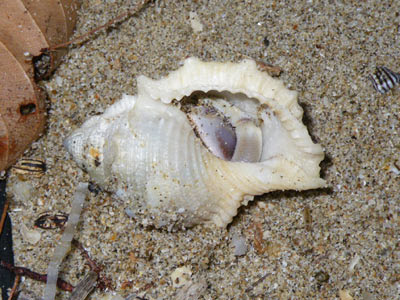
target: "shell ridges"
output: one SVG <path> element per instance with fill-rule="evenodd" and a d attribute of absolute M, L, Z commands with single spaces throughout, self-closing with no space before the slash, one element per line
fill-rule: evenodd
<path fill-rule="evenodd" d="M 143 76 L 138 77 L 138 95 L 126 96 L 106 110 L 103 115 L 91 118 L 65 141 L 65 145 L 76 161 L 102 186 L 114 192 L 134 207 L 138 216 L 159 226 L 182 223 L 187 226 L 203 223 L 212 222 L 220 226 L 226 226 L 236 214 L 239 207 L 259 195 L 275 190 L 303 190 L 325 186 L 325 181 L 319 177 L 319 164 L 324 155 L 321 146 L 313 143 L 307 129 L 301 121 L 303 111 L 297 102 L 297 93 L 284 87 L 283 83 L 258 70 L 255 61 L 245 60 L 240 63 L 203 62 L 196 58 L 188 58 L 182 67 L 159 80 L 153 80 Z M 187 114 L 191 106 L 186 105 L 203 105 L 201 113 L 220 113 L 229 123 L 232 113 L 241 123 L 242 119 L 248 126 L 238 127 L 237 133 L 257 149 L 262 146 L 261 154 L 256 150 L 251 162 L 222 159 L 213 154 L 195 132 L 196 123 L 191 122 Z M 219 122 L 214 118 L 205 118 L 203 122 Z M 202 96 L 209 100 L 201 102 Z M 219 130 L 218 123 L 213 128 Z"/>

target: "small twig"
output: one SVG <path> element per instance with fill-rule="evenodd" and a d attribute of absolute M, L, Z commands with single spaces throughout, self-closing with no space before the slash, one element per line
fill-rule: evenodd
<path fill-rule="evenodd" d="M 4 261 L 0 260 L 0 267 L 2 267 L 14 273 L 18 276 L 25 276 L 37 281 L 46 282 L 47 280 L 47 275 L 45 274 L 40 274 L 23 267 L 16 267 Z M 62 290 L 71 292 L 74 288 L 74 286 L 63 280 L 59 278 L 57 280 L 57 286 Z"/>
<path fill-rule="evenodd" d="M 97 264 L 94 260 L 91 259 L 88 253 L 84 248 L 82 244 L 77 240 L 76 239 L 72 239 L 72 242 L 71 242 L 74 246 L 80 250 L 82 255 L 87 261 L 91 270 L 97 273 L 101 272 L 102 268 L 99 266 Z"/>
<path fill-rule="evenodd" d="M 102 266 L 98 265 L 93 259 L 91 259 L 88 253 L 84 248 L 82 244 L 77 240 L 76 239 L 72 239 L 72 244 L 81 251 L 82 256 L 86 259 L 91 270 L 91 271 L 95 272 L 98 276 L 98 288 L 102 290 L 106 289 L 104 288 L 112 289 L 112 284 L 110 279 L 106 277 L 102 274 L 101 273 L 103 269 Z"/>
<path fill-rule="evenodd" d="M 16 275 L 14 282 L 14 284 L 10 293 L 8 300 L 13 300 L 14 297 L 18 288 L 18 286 L 20 282 L 21 277 L 20 275 Z"/>
<path fill-rule="evenodd" d="M 265 254 L 263 253 L 267 250 L 263 247 L 264 242 L 263 235 L 262 226 L 261 228 L 261 223 L 253 223 L 252 225 L 254 229 L 254 236 L 253 240 L 254 244 L 253 244 L 255 249 L 258 254 Z"/>
<path fill-rule="evenodd" d="M 139 12 L 147 3 L 151 1 L 152 0 L 143 0 L 130 10 L 122 14 L 102 25 L 93 29 L 86 33 L 73 39 L 71 41 L 56 45 L 41 50 L 41 52 L 55 51 L 57 49 L 66 47 L 74 43 L 81 42 L 82 42 L 88 37 L 96 32 L 109 27 L 114 24 L 124 19 L 132 16 Z"/>
<path fill-rule="evenodd" d="M 253 283 L 252 282 L 251 286 L 246 289 L 245 292 L 248 293 L 251 291 L 260 283 L 269 275 L 270 275 L 270 273 L 266 273 L 266 274 L 262 276 L 257 280 Z"/>
<path fill-rule="evenodd" d="M 7 213 L 9 205 L 9 203 L 8 198 L 5 202 L 3 209 L 3 210 L 0 221 L 0 235 L 1 235 L 4 225 L 6 218 Z"/>

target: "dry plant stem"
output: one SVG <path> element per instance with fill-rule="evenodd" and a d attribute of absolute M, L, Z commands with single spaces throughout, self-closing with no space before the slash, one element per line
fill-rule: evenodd
<path fill-rule="evenodd" d="M 15 279 L 14 284 L 10 293 L 8 300 L 12 300 L 14 297 L 18 288 L 19 283 L 20 283 L 21 276 L 20 275 L 16 275 Z"/>
<path fill-rule="evenodd" d="M 74 246 L 80 250 L 82 255 L 87 261 L 91 270 L 97 273 L 98 273 L 103 269 L 97 265 L 96 262 L 91 259 L 88 253 L 84 248 L 82 244 L 77 240 L 76 239 L 72 239 L 72 242 L 71 242 Z"/>
<path fill-rule="evenodd" d="M 139 12 L 147 3 L 151 1 L 152 0 L 144 0 L 140 2 L 136 5 L 136 6 L 127 12 L 122 14 L 102 25 L 93 29 L 86 33 L 71 40 L 71 41 L 56 45 L 52 46 L 47 49 L 42 49 L 42 52 L 53 51 L 57 49 L 66 47 L 72 44 L 80 42 L 80 43 L 84 42 L 86 38 L 87 38 L 98 31 L 103 30 L 101 29 L 107 28 L 116 23 L 124 19 L 132 16 Z"/>
<path fill-rule="evenodd" d="M 262 276 L 252 284 L 251 285 L 251 286 L 246 289 L 245 292 L 248 293 L 250 292 L 259 284 L 269 275 L 271 274 L 269 273 L 266 274 Z"/>
<path fill-rule="evenodd" d="M 102 271 L 102 267 L 97 264 L 93 259 L 91 259 L 88 253 L 84 248 L 82 244 L 77 240 L 73 239 L 71 243 L 77 248 L 81 251 L 82 256 L 86 259 L 91 270 L 97 274 L 98 274 L 98 286 L 102 291 L 106 288 L 113 290 L 111 280 L 103 275 L 100 275 L 101 271 Z"/>
<path fill-rule="evenodd" d="M 0 221 L 0 234 L 1 236 L 2 232 L 4 225 L 8 209 L 9 205 L 9 201 L 7 199 L 6 202 L 5 202 L 3 210 Z"/>
<path fill-rule="evenodd" d="M 260 223 L 255 223 L 253 224 L 254 230 L 254 247 L 256 251 L 259 255 L 263 254 L 265 251 L 263 244 L 264 243 L 263 238 L 262 228 Z"/>
<path fill-rule="evenodd" d="M 25 276 L 37 281 L 46 282 L 47 280 L 47 275 L 45 274 L 40 274 L 23 267 L 16 267 L 8 263 L 1 260 L 0 261 L 0 267 L 6 268 L 8 270 L 14 273 L 18 276 Z M 63 280 L 59 278 L 58 277 L 57 284 L 58 288 L 62 289 L 63 291 L 67 291 L 71 292 L 74 288 L 74 286 Z"/>

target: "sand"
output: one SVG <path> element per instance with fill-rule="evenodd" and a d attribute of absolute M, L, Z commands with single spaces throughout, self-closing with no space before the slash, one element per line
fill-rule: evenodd
<path fill-rule="evenodd" d="M 324 147 L 326 158 L 321 165 L 323 178 L 328 181 L 328 189 L 301 192 L 275 192 L 260 197 L 242 209 L 228 228 L 220 229 L 199 226 L 186 231 L 170 232 L 141 227 L 125 214 L 125 205 L 104 192 L 91 193 L 84 209 L 76 237 L 88 251 L 93 259 L 104 266 L 104 274 L 111 278 L 116 293 L 123 297 L 136 293 L 148 299 L 185 299 L 184 280 L 188 285 L 198 283 L 199 299 L 400 299 L 400 236 L 399 149 L 400 91 L 397 87 L 385 95 L 377 94 L 367 77 L 379 64 L 395 70 L 400 70 L 399 2 L 393 1 L 314 1 L 293 1 L 158 1 L 147 6 L 137 15 L 93 36 L 84 45 L 72 47 L 51 79 L 42 83 L 49 95 L 48 127 L 45 133 L 24 156 L 44 159 L 48 167 L 46 174 L 39 178 L 23 177 L 11 174 L 8 186 L 11 208 L 16 263 L 44 274 L 62 231 L 35 229 L 41 233 L 38 243 L 32 245 L 22 233 L 24 225 L 30 230 L 38 216 L 45 211 L 69 213 L 74 190 L 79 182 L 86 182 L 90 179 L 69 157 L 62 145 L 64 138 L 91 116 L 101 113 L 124 94 L 136 94 L 136 78 L 140 73 L 156 79 L 177 68 L 186 57 L 195 56 L 208 61 L 238 61 L 248 57 L 281 67 L 283 71 L 280 77 L 288 87 L 299 92 L 299 101 L 305 112 L 304 120 L 313 139 Z M 82 34 L 127 10 L 135 1 L 112 1 L 90 0 L 82 3 L 76 35 Z M 60 269 L 62 278 L 75 285 L 90 271 L 79 251 L 73 247 Z M 41 296 L 45 285 L 26 278 L 19 288 Z M 96 289 L 89 299 L 102 299 L 107 293 Z M 180 283 L 172 282 L 171 274 L 183 273 Z M 69 293 L 59 292 L 56 299 L 68 299 Z"/>

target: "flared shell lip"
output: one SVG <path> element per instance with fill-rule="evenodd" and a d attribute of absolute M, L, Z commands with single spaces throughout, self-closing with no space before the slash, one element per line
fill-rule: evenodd
<path fill-rule="evenodd" d="M 149 97 L 160 101 L 167 104 L 174 100 L 180 101 L 183 97 L 188 96 L 197 91 L 201 91 L 206 93 L 215 91 L 221 93 L 226 91 L 235 94 L 243 94 L 250 98 L 257 99 L 260 103 L 265 104 L 278 116 L 295 141 L 297 146 L 304 152 L 313 156 L 316 166 L 311 175 L 315 177 L 319 174 L 319 163 L 323 160 L 324 156 L 323 148 L 312 141 L 307 128 L 302 122 L 303 110 L 297 101 L 297 92 L 286 88 L 281 80 L 272 77 L 257 68 L 255 61 L 248 59 L 243 60 L 239 63 L 225 62 L 204 62 L 199 59 L 194 57 L 190 57 L 185 60 L 182 67 L 172 72 L 167 76 L 158 80 L 154 80 L 142 75 L 138 77 L 138 97 Z M 193 74 L 193 70 L 198 71 Z"/>

